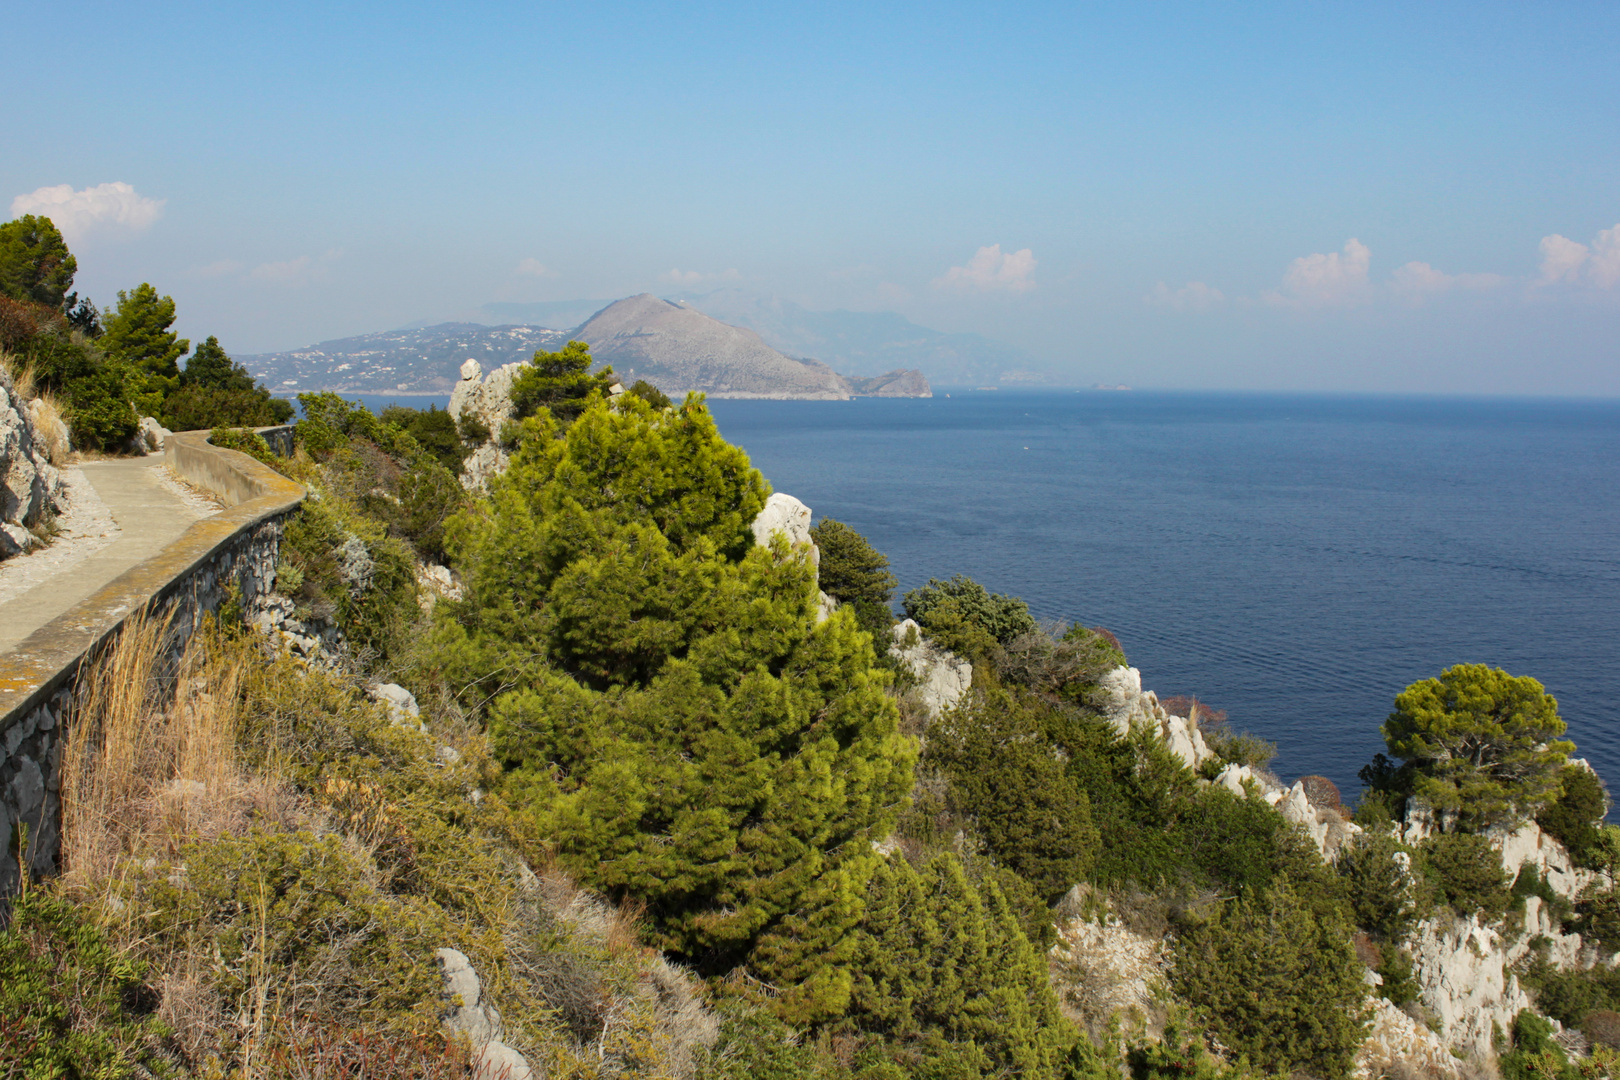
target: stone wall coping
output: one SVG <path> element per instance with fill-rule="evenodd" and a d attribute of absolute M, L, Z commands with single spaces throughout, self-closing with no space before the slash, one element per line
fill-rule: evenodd
<path fill-rule="evenodd" d="M 175 433 L 165 439 L 165 455 L 171 468 L 186 479 L 219 495 L 229 504 L 224 511 L 198 521 L 168 547 L 129 570 L 29 636 L 10 651 L 0 655 L 0 734 L 51 698 L 71 678 L 86 655 L 100 648 L 134 612 L 157 608 L 182 589 L 192 573 L 242 533 L 297 507 L 307 495 L 305 488 L 246 454 L 210 445 L 207 431 Z"/>

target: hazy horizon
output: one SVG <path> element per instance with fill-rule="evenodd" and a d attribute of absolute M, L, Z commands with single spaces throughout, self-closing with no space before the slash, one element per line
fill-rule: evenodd
<path fill-rule="evenodd" d="M 1344 10 L 1276 5 L 827 7 L 799 14 L 727 4 L 679 11 L 622 3 L 589 8 L 246 5 L 226 9 L 90 4 L 65 32 L 47 8 L 19 9 L 10 22 L 29 54 L 0 75 L 15 107 L 4 114 L 0 190 L 11 212 L 52 215 L 79 257 L 78 289 L 103 305 L 144 280 L 177 299 L 180 331 L 246 356 L 447 319 L 489 303 L 540 304 L 650 292 L 669 297 L 729 286 L 822 311 L 894 312 L 926 328 L 983 335 L 1051 363 L 1073 384 L 1124 383 L 1140 389 L 1620 396 L 1620 76 L 1612 62 L 1620 31 L 1609 5 L 1373 5 Z"/>

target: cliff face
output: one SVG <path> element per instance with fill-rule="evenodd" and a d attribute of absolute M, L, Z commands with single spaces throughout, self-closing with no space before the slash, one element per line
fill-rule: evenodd
<path fill-rule="evenodd" d="M 644 378 L 672 396 L 698 390 L 718 398 L 750 398 L 846 400 L 852 395 L 844 379 L 820 362 L 793 359 L 769 347 L 754 332 L 727 325 L 697 311 L 644 293 L 609 305 L 573 333 L 572 337 L 589 343 L 594 359 L 612 365 L 625 384 Z"/>
<path fill-rule="evenodd" d="M 21 401 L 9 373 L 0 368 L 0 559 L 19 553 L 33 545 L 36 539 L 30 530 L 56 509 L 61 489 L 61 479 L 56 468 L 52 465 L 35 421 L 35 403 Z"/>

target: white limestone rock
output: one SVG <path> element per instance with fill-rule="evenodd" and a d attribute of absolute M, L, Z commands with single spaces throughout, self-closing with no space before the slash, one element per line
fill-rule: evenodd
<path fill-rule="evenodd" d="M 1099 689 L 1104 696 L 1103 714 L 1122 738 L 1136 725 L 1150 725 L 1189 769 L 1195 770 L 1212 755 L 1196 726 L 1188 718 L 1170 715 L 1152 691 L 1143 692 L 1140 671 L 1133 667 L 1122 666 L 1105 673 L 1099 681 Z"/>
<path fill-rule="evenodd" d="M 136 446 L 143 452 L 150 454 L 162 452 L 167 438 L 171 437 L 173 433 L 166 428 L 156 419 L 148 416 L 141 418 L 135 440 Z"/>
<path fill-rule="evenodd" d="M 1372 1000 L 1373 1016 L 1367 1036 L 1357 1052 L 1353 1075 L 1359 1078 L 1394 1076 L 1419 1076 L 1447 1080 L 1454 1080 L 1462 1075 L 1462 1062 L 1453 1056 L 1447 1043 L 1424 1025 L 1394 1006 L 1386 999 L 1379 997 Z"/>
<path fill-rule="evenodd" d="M 46 448 L 34 426 L 33 411 L 17 395 L 9 373 L 0 368 L 0 525 L 9 526 L 0 530 L 0 555 L 11 555 L 27 549 L 34 541 L 29 531 L 48 515 L 61 509 L 62 485 L 60 474 L 50 462 Z"/>
<path fill-rule="evenodd" d="M 491 477 L 504 472 L 509 462 L 509 456 L 499 442 L 501 428 L 516 415 L 510 396 L 513 380 L 526 363 L 518 362 L 507 364 L 483 376 L 481 364 L 469 358 L 460 368 L 461 378 L 453 388 L 448 410 L 458 422 L 465 413 L 476 417 L 490 432 L 489 438 L 467 458 L 463 465 L 462 482 L 469 490 L 485 490 Z"/>
<path fill-rule="evenodd" d="M 390 721 L 397 725 L 425 732 L 427 728 L 420 718 L 420 710 L 414 695 L 397 683 L 383 683 L 372 687 L 367 691 L 369 696 L 383 704 L 387 710 Z"/>
<path fill-rule="evenodd" d="M 890 647 L 891 653 L 904 663 L 919 683 L 913 692 L 931 718 L 936 718 L 957 704 L 971 687 L 973 670 L 971 663 L 944 649 L 937 647 L 922 636 L 921 629 L 914 620 L 906 619 L 892 627 L 893 642 Z"/>
<path fill-rule="evenodd" d="M 767 547 L 774 533 L 782 532 L 793 547 L 808 546 L 812 566 L 819 566 L 819 552 L 812 540 L 810 531 L 812 518 L 812 510 L 799 500 L 787 494 L 778 492 L 771 495 L 752 523 L 751 528 L 757 544 Z"/>
<path fill-rule="evenodd" d="M 1443 1041 L 1463 1054 L 1487 1061 L 1493 1053 L 1493 1024 L 1502 1031 L 1511 1030 L 1513 1020 L 1521 1009 L 1532 1007 L 1531 999 L 1511 972 L 1509 952 L 1497 931 L 1480 923 L 1477 917 L 1465 920 L 1446 917 L 1426 920 L 1415 932 L 1410 943 L 1415 978 L 1420 988 L 1420 999 L 1437 1021 Z"/>
<path fill-rule="evenodd" d="M 464 953 L 450 948 L 440 948 L 434 954 L 443 979 L 441 994 L 445 1006 L 441 1018 L 441 1028 L 449 1038 L 465 1038 L 473 1051 L 473 1080 L 533 1080 L 535 1072 L 520 1053 L 503 1042 L 500 1012 L 483 995 L 480 979 Z"/>

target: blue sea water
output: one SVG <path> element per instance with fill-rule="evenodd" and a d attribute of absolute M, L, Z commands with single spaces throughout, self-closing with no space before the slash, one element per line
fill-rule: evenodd
<path fill-rule="evenodd" d="M 950 398 L 814 402 L 714 401 L 710 405 L 726 438 L 743 446 L 775 487 L 856 528 L 887 555 L 904 591 L 933 578 L 965 572 L 995 591 L 1023 596 L 1037 616 L 1111 628 L 1159 696 L 1191 693 L 1280 747 L 1273 767 L 1282 777 L 1325 774 L 1350 798 L 1360 789 L 1355 772 L 1383 745 L 1377 730 L 1401 688 L 1457 662 L 1482 662 L 1538 678 L 1556 695 L 1580 752 L 1612 783 L 1620 777 L 1620 402 L 1203 394 L 954 392 Z"/>

